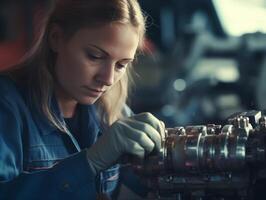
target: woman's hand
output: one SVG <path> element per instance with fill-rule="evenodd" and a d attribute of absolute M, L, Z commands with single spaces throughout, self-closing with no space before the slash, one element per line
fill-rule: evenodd
<path fill-rule="evenodd" d="M 154 150 L 160 151 L 162 143 L 162 139 L 164 139 L 165 135 L 165 128 L 163 122 L 162 122 L 149 113 L 141 113 L 132 117 L 121 120 L 116 121 L 98 140 L 92 147 L 87 150 L 87 155 L 88 161 L 96 175 L 100 171 L 105 169 L 109 167 L 116 162 L 121 155 L 126 154 L 132 154 L 140 158 L 144 158 L 144 154 L 148 154 Z"/>

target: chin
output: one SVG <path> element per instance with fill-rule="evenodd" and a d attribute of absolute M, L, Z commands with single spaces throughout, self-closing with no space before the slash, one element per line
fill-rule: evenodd
<path fill-rule="evenodd" d="M 87 97 L 79 99 L 79 101 L 77 101 L 81 104 L 86 105 L 91 105 L 95 103 L 99 98 L 100 97 L 94 98 L 96 97 L 92 98 L 94 97 Z"/>

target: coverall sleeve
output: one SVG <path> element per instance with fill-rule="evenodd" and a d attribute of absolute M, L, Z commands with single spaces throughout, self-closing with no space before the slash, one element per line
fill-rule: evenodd
<path fill-rule="evenodd" d="M 24 125 L 22 122 L 24 117 L 19 112 L 19 108 L 13 103 L 14 101 L 9 100 L 2 96 L 0 99 L 0 200 L 14 199 L 18 200 L 23 199 L 43 199 L 47 200 L 54 199 L 56 200 L 61 199 L 77 199 L 81 200 L 96 199 L 96 192 L 95 179 L 88 165 L 85 151 L 80 152 L 61 161 L 57 164 L 47 170 L 30 173 L 23 171 L 23 137 L 22 137 Z"/>

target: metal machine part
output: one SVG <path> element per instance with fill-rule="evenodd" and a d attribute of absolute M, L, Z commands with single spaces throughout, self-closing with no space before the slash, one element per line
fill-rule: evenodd
<path fill-rule="evenodd" d="M 253 199 L 252 186 L 260 179 L 266 178 L 266 159 L 265 155 L 266 127 L 266 117 L 262 116 L 261 111 L 247 111 L 249 112 L 238 113 L 228 119 L 228 124 L 224 125 L 225 126 L 212 124 L 204 126 L 193 126 L 169 128 L 166 130 L 167 134 L 162 150 L 158 155 L 148 157 L 141 165 L 135 165 L 135 170 L 145 178 L 146 183 L 157 195 L 158 199 Z"/>

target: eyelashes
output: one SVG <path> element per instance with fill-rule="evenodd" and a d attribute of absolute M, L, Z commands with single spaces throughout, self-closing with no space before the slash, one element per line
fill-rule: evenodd
<path fill-rule="evenodd" d="M 98 53 L 94 53 L 89 50 L 85 50 L 87 51 L 85 52 L 87 57 L 90 61 L 95 62 L 105 61 L 105 59 L 109 59 L 104 55 L 99 55 Z M 115 65 L 115 70 L 116 68 L 119 72 L 120 71 L 127 67 L 130 62 L 126 62 L 126 64 L 124 60 L 122 64 L 122 62 L 117 62 Z"/>
<path fill-rule="evenodd" d="M 87 57 L 92 60 L 98 60 L 102 58 L 102 56 L 95 55 L 91 53 L 87 53 Z"/>

